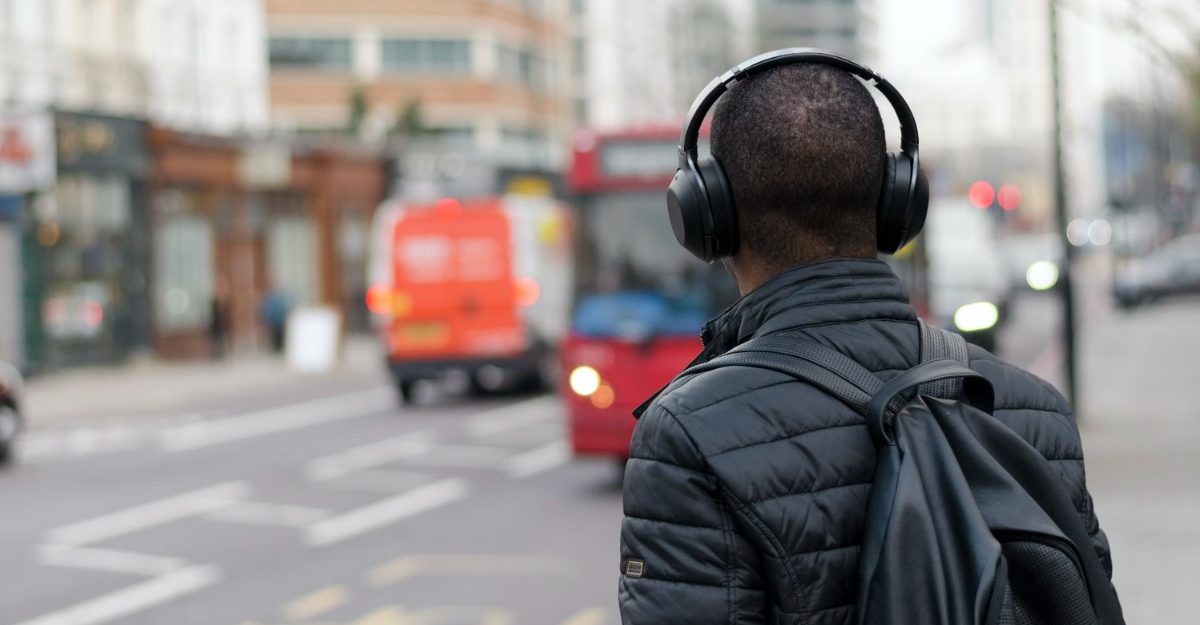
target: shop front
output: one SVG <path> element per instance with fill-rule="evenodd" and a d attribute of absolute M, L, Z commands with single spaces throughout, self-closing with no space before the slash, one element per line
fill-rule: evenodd
<path fill-rule="evenodd" d="M 26 284 L 23 235 L 29 216 L 29 208 L 38 197 L 52 187 L 55 174 L 52 120 L 48 113 L 0 113 L 0 361 L 24 368 L 29 366 L 26 356 L 26 308 L 37 308 L 26 303 L 24 295 Z"/>
<path fill-rule="evenodd" d="M 147 170 L 144 123 L 138 120 L 86 113 L 59 112 L 54 115 L 54 137 L 58 173 L 52 191 L 33 197 L 25 227 L 26 321 L 26 355 L 33 368 L 48 369 L 117 362 L 148 343 L 148 322 L 146 318 L 146 224 L 142 201 Z"/>
<path fill-rule="evenodd" d="M 349 318 L 348 306 L 362 301 L 354 289 L 365 290 L 365 235 L 358 255 L 353 227 L 369 222 L 370 213 L 381 199 L 383 170 L 378 158 L 352 156 L 323 149 L 309 149 L 282 142 L 247 142 L 188 135 L 155 128 L 150 139 L 155 158 L 153 193 L 153 311 L 156 346 L 160 355 L 170 358 L 218 357 L 228 351 L 264 349 L 271 345 L 270 310 L 279 301 L 286 309 L 320 303 L 337 305 Z"/>

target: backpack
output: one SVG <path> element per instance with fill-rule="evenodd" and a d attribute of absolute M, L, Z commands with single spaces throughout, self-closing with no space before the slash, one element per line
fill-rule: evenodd
<path fill-rule="evenodd" d="M 921 363 L 886 383 L 849 357 L 787 331 L 764 334 L 712 360 L 689 368 L 683 375 L 729 366 L 749 366 L 783 372 L 821 389 L 863 414 L 879 452 L 859 561 L 856 624 L 869 625 L 1124 625 L 1121 607 L 1059 474 L 1037 450 L 992 415 L 993 389 L 987 379 L 967 367 L 968 353 L 963 337 L 921 324 Z"/>

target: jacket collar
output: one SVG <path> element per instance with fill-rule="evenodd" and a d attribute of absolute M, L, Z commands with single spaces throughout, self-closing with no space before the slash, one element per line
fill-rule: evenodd
<path fill-rule="evenodd" d="M 880 260 L 856 259 L 833 259 L 797 267 L 779 274 L 739 300 L 704 326 L 702 333 L 704 349 L 688 367 L 708 361 L 732 349 L 756 335 L 814 325 L 870 319 L 892 319 L 916 322 L 916 315 L 909 302 L 905 287 L 887 264 Z M 658 392 L 634 411 L 635 417 L 639 417 L 662 391 Z"/>
<path fill-rule="evenodd" d="M 909 303 L 907 290 L 885 261 L 870 259 L 833 259 L 797 267 L 779 274 L 739 300 L 704 326 L 702 337 L 709 357 L 723 354 L 763 330 L 770 332 L 812 325 L 881 317 L 915 321 L 915 314 Z"/>

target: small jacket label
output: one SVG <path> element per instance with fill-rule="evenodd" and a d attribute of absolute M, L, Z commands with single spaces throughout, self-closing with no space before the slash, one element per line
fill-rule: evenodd
<path fill-rule="evenodd" d="M 625 562 L 624 572 L 625 576 L 635 578 L 641 578 L 644 574 L 645 564 L 643 560 L 637 559 L 630 559 Z"/>

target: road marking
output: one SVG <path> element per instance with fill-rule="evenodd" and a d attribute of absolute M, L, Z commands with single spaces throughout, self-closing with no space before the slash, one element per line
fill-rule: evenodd
<path fill-rule="evenodd" d="M 76 546 L 100 541 L 189 517 L 211 512 L 230 505 L 248 496 L 250 489 L 248 483 L 237 481 L 199 489 L 53 529 L 47 533 L 47 541 L 58 544 Z"/>
<path fill-rule="evenodd" d="M 219 521 L 257 525 L 289 527 L 305 527 L 329 516 L 328 510 L 302 506 L 254 502 L 240 502 L 208 514 L 206 518 Z"/>
<path fill-rule="evenodd" d="M 313 481 L 323 481 L 335 479 L 370 468 L 408 458 L 428 451 L 432 444 L 430 431 L 419 431 L 363 445 L 312 460 L 307 464 L 306 473 Z"/>
<path fill-rule="evenodd" d="M 606 611 L 600 608 L 593 608 L 584 610 L 563 621 L 561 625 L 601 625 L 606 622 L 607 616 Z"/>
<path fill-rule="evenodd" d="M 440 555 L 422 555 L 404 556 L 374 567 L 367 572 L 367 583 L 374 587 L 389 586 L 418 576 L 435 575 L 464 576 L 469 575 L 521 575 L 552 574 L 564 567 L 561 559 L 543 556 L 509 555 L 466 555 L 444 554 Z"/>
<path fill-rule="evenodd" d="M 511 458 L 508 462 L 507 470 L 510 476 L 517 478 L 527 478 L 565 464 L 571 459 L 571 452 L 566 441 L 559 440 L 549 443 Z"/>
<path fill-rule="evenodd" d="M 549 409 L 559 406 L 557 397 L 543 396 L 522 401 L 518 403 L 491 410 L 477 415 L 472 418 L 468 426 L 469 434 L 476 437 L 486 437 L 536 424 L 550 419 L 555 416 L 555 412 Z"/>
<path fill-rule="evenodd" d="M 329 612 L 345 604 L 350 594 L 345 586 L 336 585 L 326 587 L 308 594 L 290 602 L 284 608 L 285 617 L 291 622 L 306 621 Z"/>
<path fill-rule="evenodd" d="M 443 506 L 466 497 L 469 489 L 466 481 L 459 478 L 451 478 L 432 483 L 356 509 L 309 526 L 307 533 L 308 544 L 315 546 L 323 546 L 333 544 Z"/>
<path fill-rule="evenodd" d="M 107 549 L 71 547 L 60 545 L 39 545 L 35 558 L 42 565 L 96 570 L 122 574 L 128 574 L 155 577 L 179 569 L 184 565 L 184 561 L 177 558 L 150 555 Z"/>
<path fill-rule="evenodd" d="M 196 422 L 167 429 L 158 434 L 159 447 L 166 452 L 178 452 L 237 441 L 380 413 L 394 407 L 394 392 L 388 388 L 379 388 L 371 390 L 317 399 L 245 413 L 237 416 Z"/>
<path fill-rule="evenodd" d="M 372 612 L 354 621 L 351 625 L 407 625 L 411 622 L 404 614 L 401 610 L 394 606 L 390 606 Z"/>
<path fill-rule="evenodd" d="M 154 606 L 168 602 L 181 596 L 196 592 L 217 582 L 220 577 L 219 568 L 207 566 L 195 566 L 174 571 L 133 585 L 21 623 L 16 625 L 96 625 L 119 619 Z"/>

